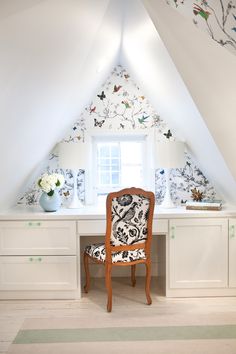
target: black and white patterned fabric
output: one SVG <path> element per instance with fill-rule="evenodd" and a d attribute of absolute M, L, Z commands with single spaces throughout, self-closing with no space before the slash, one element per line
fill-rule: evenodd
<path fill-rule="evenodd" d="M 140 243 L 144 242 L 147 238 L 147 222 L 149 210 L 149 199 L 141 195 L 133 195 L 127 194 L 117 198 L 112 199 L 112 224 L 111 245 L 114 246 L 127 245 L 131 245 L 135 243 Z"/>
<path fill-rule="evenodd" d="M 111 245 L 114 246 L 131 245 L 137 243 L 143 243 L 147 238 L 147 222 L 149 210 L 149 199 L 141 195 L 134 195 L 126 194 L 112 200 L 112 229 L 110 241 Z M 112 262 L 129 262 L 144 259 L 146 259 L 146 257 L 144 249 L 136 249 L 131 251 L 120 251 L 112 253 Z M 85 252 L 92 257 L 104 262 L 106 257 L 105 250 L 105 243 L 100 243 L 98 244 L 93 244 L 86 247 Z"/>
<path fill-rule="evenodd" d="M 146 259 L 146 257 L 144 249 L 135 249 L 137 250 L 127 251 L 120 251 L 112 253 L 112 263 L 121 262 L 130 262 L 138 260 Z M 85 248 L 85 252 L 90 256 L 100 261 L 105 262 L 106 254 L 105 248 L 105 244 L 104 243 L 101 243 L 97 244 L 92 244 L 88 246 Z"/>

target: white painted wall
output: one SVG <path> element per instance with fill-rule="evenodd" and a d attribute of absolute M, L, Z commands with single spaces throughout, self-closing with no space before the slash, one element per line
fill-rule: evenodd
<path fill-rule="evenodd" d="M 221 137 L 219 146 L 225 154 L 224 146 L 232 146 L 227 150 L 227 154 L 233 156 L 233 144 L 227 142 L 228 126 L 226 129 L 222 119 L 223 111 L 227 111 L 228 107 L 221 108 L 219 93 L 223 90 L 214 89 L 214 85 L 221 85 L 220 81 L 211 74 L 209 78 L 213 83 L 208 86 L 208 82 L 206 82 L 208 67 L 203 69 L 203 74 L 198 72 L 203 68 L 198 62 L 200 56 L 194 51 L 195 58 L 188 58 L 188 49 L 195 46 L 195 38 L 199 34 L 190 32 L 189 23 L 181 34 L 181 38 L 174 37 L 180 30 L 183 18 L 177 23 L 174 18 L 180 16 L 176 13 L 168 19 L 169 11 L 175 11 L 162 2 L 149 0 L 138 1 L 130 0 L 126 5 L 123 35 L 122 54 L 121 64 L 131 73 L 135 80 L 139 83 L 154 107 L 160 114 L 175 130 L 181 139 L 185 140 L 194 158 L 203 172 L 214 184 L 217 190 L 226 201 L 236 203 L 236 183 L 217 146 L 211 136 L 215 136 L 218 143 L 219 137 L 215 133 L 221 128 Z M 214 123 L 217 127 L 213 131 L 210 124 L 211 134 L 201 115 L 213 117 L 216 110 L 212 105 L 216 98 L 218 99 L 217 105 L 218 109 L 217 118 Z M 193 85 L 197 88 L 198 92 L 202 92 L 201 97 L 202 101 L 196 100 L 190 89 Z M 226 89 L 232 100 L 235 91 L 230 81 L 228 88 L 224 79 Z M 171 58 L 172 53 L 178 54 L 176 66 Z M 155 24 L 155 27 L 144 7 L 144 2 Z M 182 41 L 186 44 L 186 48 L 177 44 L 177 40 Z M 187 88 L 182 78 L 186 77 L 189 73 Z M 234 106 L 231 99 L 229 107 L 232 115 Z M 192 26 L 192 31 L 199 32 L 201 37 L 205 35 Z M 160 31 L 161 38 L 157 33 L 156 28 Z M 216 58 L 210 57 L 208 63 Z M 212 92 L 218 92 L 215 98 Z M 225 51 L 227 56 L 232 55 Z M 215 75 L 218 72 L 215 66 Z M 204 111 L 200 108 L 205 105 Z M 208 92 L 211 87 L 212 93 Z M 211 41 L 206 37 L 207 42 Z M 218 78 L 222 79 L 223 74 Z M 215 124 L 220 120 L 219 125 Z M 205 84 L 203 79 L 205 74 Z M 231 138 L 234 130 L 230 134 Z"/>
<path fill-rule="evenodd" d="M 6 1 L 0 0 L 0 14 L 2 5 L 3 14 L 0 18 L 0 154 L 0 209 L 10 207 L 38 174 L 41 163 L 53 147 L 63 136 L 69 125 L 73 123 L 80 112 L 93 96 L 96 90 L 106 78 L 112 67 L 117 63 L 120 49 L 121 21 L 120 5 L 114 0 L 85 0 L 65 0 L 23 1 L 21 8 L 16 0 L 15 9 L 6 5 Z"/>

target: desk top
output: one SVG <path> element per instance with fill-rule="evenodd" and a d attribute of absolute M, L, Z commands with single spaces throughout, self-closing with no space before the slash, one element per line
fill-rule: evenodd
<path fill-rule="evenodd" d="M 105 210 L 105 206 L 92 205 L 90 206 L 86 206 L 79 209 L 66 209 L 62 208 L 55 212 L 45 212 L 38 206 L 17 206 L 11 209 L 4 211 L 0 212 L 0 220 L 4 221 L 17 220 L 38 220 L 36 219 L 45 220 L 84 220 L 88 219 L 93 220 L 106 219 Z M 154 219 L 164 219 L 187 218 L 209 218 L 236 217 L 236 207 L 232 207 L 224 208 L 220 211 L 211 211 L 187 210 L 183 207 L 179 207 L 171 209 L 165 209 L 155 206 L 154 215 Z"/>

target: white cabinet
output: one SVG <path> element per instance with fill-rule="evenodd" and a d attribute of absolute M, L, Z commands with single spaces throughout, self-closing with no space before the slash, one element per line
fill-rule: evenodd
<path fill-rule="evenodd" d="M 227 219 L 219 218 L 214 218 L 210 219 L 206 218 L 200 219 L 170 219 L 169 230 L 168 250 L 169 268 L 168 273 L 169 283 L 168 285 L 170 289 L 200 289 L 223 288 L 228 286 L 228 223 Z"/>
<path fill-rule="evenodd" d="M 19 221 L 0 221 L 0 298 L 51 298 L 53 293 L 53 298 L 74 298 L 73 293 L 78 289 L 77 278 L 77 257 L 76 234 L 76 221 L 54 220 L 42 220 L 26 221 L 23 220 Z"/>
<path fill-rule="evenodd" d="M 229 222 L 229 287 L 234 288 L 232 287 L 236 288 L 236 219 L 230 219 Z"/>
<path fill-rule="evenodd" d="M 71 290 L 77 288 L 76 275 L 76 256 L 21 256 L 10 256 L 8 257 L 0 257 L 0 290 L 16 290 L 20 291 L 25 290 Z"/>
<path fill-rule="evenodd" d="M 0 215 L 0 299 L 68 299 L 79 298 L 81 294 L 80 271 L 80 242 L 87 244 L 92 241 L 86 237 L 102 236 L 104 241 L 106 224 L 106 216 L 88 214 L 83 210 L 82 215 L 77 216 L 77 211 L 61 211 L 61 215 L 57 214 L 27 214 Z M 161 240 L 158 244 L 158 250 L 154 246 L 153 251 L 157 255 L 156 262 L 159 276 L 165 277 L 166 297 L 218 296 L 236 296 L 236 217 L 236 213 L 188 211 L 182 210 L 178 211 L 159 212 L 153 220 L 153 234 L 162 235 Z"/>
<path fill-rule="evenodd" d="M 51 220 L 49 221 L 0 221 L 0 255 L 71 255 L 76 254 L 76 221 L 55 221 Z"/>

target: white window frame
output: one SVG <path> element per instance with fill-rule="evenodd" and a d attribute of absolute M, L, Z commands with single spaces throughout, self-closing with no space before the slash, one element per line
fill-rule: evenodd
<path fill-rule="evenodd" d="M 144 153 L 143 162 L 143 178 L 145 182 L 143 188 L 147 190 L 155 191 L 155 172 L 153 160 L 154 134 L 154 130 L 150 129 L 144 129 L 135 131 L 126 132 L 122 131 L 118 132 L 110 131 L 106 131 L 101 129 L 101 131 L 90 132 L 90 141 L 92 149 L 92 153 L 90 175 L 89 181 L 87 184 L 88 191 L 86 192 L 87 196 L 88 204 L 95 204 L 98 202 L 96 184 L 97 180 L 96 161 L 96 152 L 95 143 L 98 141 L 110 141 L 121 140 L 125 141 L 136 140 L 143 140 L 144 144 L 143 155 Z M 132 187 L 131 185 L 126 187 Z"/>

